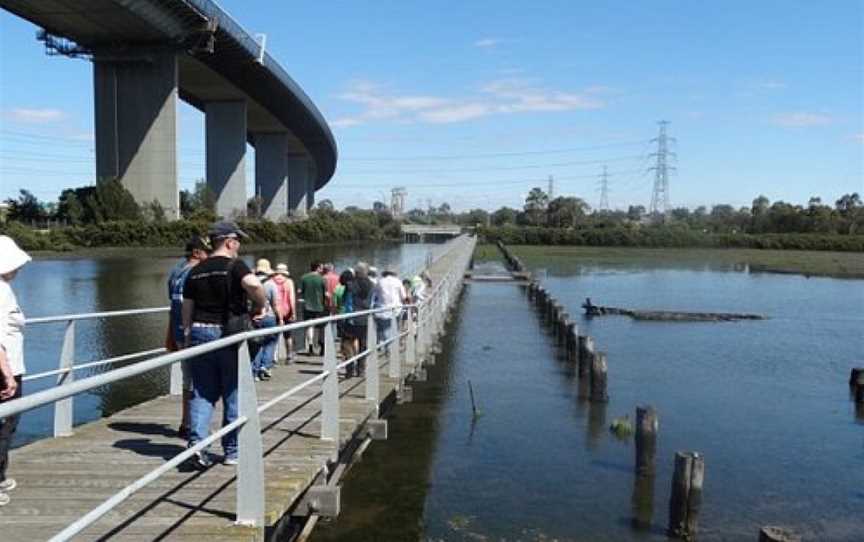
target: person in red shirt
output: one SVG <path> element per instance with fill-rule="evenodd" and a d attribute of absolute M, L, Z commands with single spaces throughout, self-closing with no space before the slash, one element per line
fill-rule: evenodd
<path fill-rule="evenodd" d="M 336 305 L 334 297 L 334 292 L 339 283 L 339 275 L 335 272 L 333 263 L 324 263 L 322 274 L 325 286 L 325 299 L 328 309 L 331 314 L 335 314 L 338 308 Z"/>

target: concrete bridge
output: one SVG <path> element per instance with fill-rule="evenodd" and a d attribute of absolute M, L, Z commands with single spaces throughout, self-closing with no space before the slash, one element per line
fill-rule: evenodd
<path fill-rule="evenodd" d="M 58 385 L 0 405 L 0 418 L 47 405 L 54 407 L 54 436 L 13 450 L 8 474 L 19 482 L 10 503 L 0 509 L 0 538 L 5 542 L 30 542 L 36 540 L 175 540 L 197 542 L 287 540 L 311 530 L 318 518 L 340 513 L 340 478 L 374 440 L 387 438 L 386 414 L 400 402 L 411 400 L 411 381 L 425 379 L 425 366 L 433 364 L 450 311 L 456 303 L 477 240 L 466 235 L 432 250 L 426 268 L 433 280 L 433 289 L 427 298 L 412 308 L 415 318 L 409 318 L 396 337 L 377 344 L 372 311 L 364 311 L 370 322 L 367 350 L 348 360 L 337 357 L 336 321 L 343 315 L 239 334 L 174 353 L 164 353 L 164 348 L 83 364 L 75 364 L 75 322 L 90 318 L 126 318 L 146 313 L 167 313 L 167 308 L 29 319 L 27 327 L 35 332 L 41 325 L 66 324 L 66 332 L 57 370 L 28 375 L 26 379 L 57 378 Z M 180 410 L 179 362 L 229 344 L 238 347 L 239 417 L 230 427 L 215 429 L 210 438 L 189 449 L 176 433 Z M 94 422 L 72 427 L 73 399 L 79 394 L 128 378 L 171 368 L 173 392 Z M 294 364 L 277 366 L 270 381 L 254 383 L 249 366 L 247 340 L 261 335 L 293 331 L 301 349 L 306 326 L 325 323 L 325 352 L 323 358 L 301 356 Z M 202 472 L 181 468 L 186 458 L 232 429 L 238 429 L 239 465 L 216 465 Z M 342 372 L 360 359 L 366 359 L 366 376 L 346 379 Z"/>
<path fill-rule="evenodd" d="M 206 114 L 206 183 L 216 197 L 217 214 L 227 217 L 246 212 L 245 150 L 247 141 L 255 148 L 255 187 L 264 200 L 263 214 L 273 220 L 289 215 L 304 215 L 314 203 L 314 193 L 328 182 L 335 170 L 338 149 L 326 122 L 310 99 L 261 45 L 212 0 L 0 0 L 0 6 L 45 29 L 39 35 L 49 53 L 90 58 L 93 64 L 97 179 L 118 178 L 140 203 L 159 202 L 171 218 L 179 217 L 177 166 L 177 99 L 183 99 Z"/>
<path fill-rule="evenodd" d="M 401 233 L 405 242 L 431 242 L 452 239 L 462 234 L 462 226 L 449 224 L 435 225 L 401 224 Z"/>

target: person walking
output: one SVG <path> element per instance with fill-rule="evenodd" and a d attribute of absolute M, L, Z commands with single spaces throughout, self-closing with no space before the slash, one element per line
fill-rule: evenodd
<path fill-rule="evenodd" d="M 279 306 L 280 302 L 279 295 L 276 285 L 271 279 L 274 274 L 269 260 L 261 258 L 256 262 L 256 276 L 263 285 L 266 302 L 262 317 L 254 321 L 254 328 L 259 329 L 275 327 L 282 324 L 282 317 Z M 272 376 L 271 370 L 275 362 L 276 349 L 279 338 L 278 334 L 264 336 L 249 341 L 254 351 L 252 355 L 252 369 L 254 377 L 260 381 L 270 380 Z"/>
<path fill-rule="evenodd" d="M 392 320 L 400 316 L 403 303 L 407 302 L 408 297 L 402 282 L 393 269 L 384 271 L 373 292 L 372 298 L 372 308 L 391 307 L 391 311 L 383 311 L 375 313 L 378 341 L 382 342 L 396 336 L 398 329 L 393 329 Z"/>
<path fill-rule="evenodd" d="M 355 267 L 355 274 L 354 279 L 346 284 L 345 296 L 350 296 L 352 312 L 366 311 L 371 307 L 372 293 L 374 286 L 368 276 L 369 267 L 365 262 L 359 262 Z M 346 336 L 353 340 L 357 353 L 367 350 L 367 314 L 356 317 L 349 318 L 345 327 Z M 364 373 L 365 358 L 348 367 L 347 377 L 360 376 Z"/>
<path fill-rule="evenodd" d="M 167 349 L 171 351 L 176 351 L 183 345 L 184 340 L 182 316 L 183 288 L 188 274 L 194 267 L 207 258 L 210 248 L 209 240 L 205 237 L 196 234 L 191 237 L 185 248 L 185 258 L 172 269 L 167 282 L 170 305 L 169 322 L 169 330 L 170 338 Z M 178 431 L 178 436 L 182 439 L 188 439 L 189 433 L 189 407 L 192 397 L 192 387 L 190 374 L 187 361 L 181 362 L 182 378 L 181 422 Z"/>
<path fill-rule="evenodd" d="M 337 310 L 337 305 L 334 298 L 334 293 L 336 288 L 340 283 L 340 276 L 335 273 L 334 266 L 332 263 L 327 263 L 323 265 L 323 271 L 322 276 L 325 286 L 325 298 L 327 308 L 330 314 L 336 314 Z"/>
<path fill-rule="evenodd" d="M 213 254 L 191 270 L 185 282 L 183 293 L 183 320 L 184 346 L 197 346 L 247 329 L 248 314 L 247 299 L 251 300 L 257 318 L 262 317 L 266 302 L 263 286 L 243 261 L 238 258 L 241 240 L 248 237 L 234 222 L 223 221 L 214 224 L 209 231 Z M 223 401 L 223 427 L 238 417 L 238 346 L 229 346 L 199 356 L 190 361 L 189 368 L 192 379 L 193 396 L 190 407 L 190 433 L 188 441 L 190 447 L 208 437 L 213 410 L 218 399 Z M 237 432 L 233 431 L 222 438 L 225 464 L 237 465 Z M 213 464 L 208 452 L 202 451 L 195 455 L 193 465 L 205 469 Z"/>
<path fill-rule="evenodd" d="M 350 294 L 346 294 L 347 285 L 354 280 L 354 272 L 349 268 L 342 272 L 339 277 L 339 283 L 334 290 L 333 299 L 336 309 L 336 314 L 345 314 L 353 311 L 353 300 Z M 357 354 L 357 342 L 355 338 L 350 336 L 347 330 L 347 321 L 343 319 L 337 322 L 337 328 L 340 339 L 340 349 L 345 360 L 349 359 Z M 350 374 L 350 368 L 345 374 Z"/>
<path fill-rule="evenodd" d="M 20 398 L 22 394 L 22 377 L 25 373 L 24 355 L 23 351 L 25 318 L 10 284 L 19 271 L 31 258 L 27 253 L 20 249 L 12 238 L 2 235 L 0 239 L 0 404 Z M 0 507 L 10 503 L 9 492 L 17 487 L 16 479 L 6 477 L 9 460 L 9 452 L 13 436 L 17 428 L 20 415 L 16 414 L 0 420 Z"/>
<path fill-rule="evenodd" d="M 296 305 L 295 286 L 285 263 L 278 263 L 275 269 L 275 273 L 271 279 L 276 287 L 278 294 L 280 313 L 282 316 L 282 325 L 290 324 L 296 320 Z M 283 334 L 285 343 L 286 353 L 286 364 L 292 362 L 294 357 L 293 342 L 293 331 L 288 331 Z"/>
<path fill-rule="evenodd" d="M 327 316 L 325 301 L 325 284 L 321 273 L 323 268 L 321 262 L 315 261 L 310 264 L 310 271 L 303 275 L 300 280 L 299 293 L 304 299 L 304 320 L 311 320 Z M 322 333 L 324 325 L 310 327 L 306 328 L 306 341 L 309 355 L 314 355 L 314 345 L 318 344 L 322 356 L 324 346 Z"/>

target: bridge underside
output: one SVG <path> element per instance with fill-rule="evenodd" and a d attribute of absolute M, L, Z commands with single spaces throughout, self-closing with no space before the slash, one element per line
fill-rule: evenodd
<path fill-rule="evenodd" d="M 218 211 L 225 216 L 245 212 L 246 202 L 243 153 L 236 150 L 238 141 L 248 141 L 257 149 L 265 147 L 266 158 L 286 157 L 256 176 L 256 192 L 264 198 L 263 214 L 273 219 L 304 212 L 312 197 L 291 200 L 289 192 L 309 193 L 325 185 L 335 170 L 336 146 L 328 127 L 312 102 L 269 55 L 262 54 L 257 43 L 225 13 L 209 0 L 0 0 L 0 6 L 73 43 L 52 41 L 50 51 L 93 58 L 94 81 L 97 178 L 119 178 L 140 203 L 159 202 L 172 217 L 179 214 L 176 156 L 176 100 L 180 98 L 203 112 L 207 118 L 207 182 L 216 197 Z M 287 167 L 288 158 L 308 162 L 304 167 Z M 235 114 L 226 114 L 226 104 L 235 104 Z"/>

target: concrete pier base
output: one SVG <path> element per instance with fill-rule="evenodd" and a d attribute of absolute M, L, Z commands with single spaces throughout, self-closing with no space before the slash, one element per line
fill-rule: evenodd
<path fill-rule="evenodd" d="M 179 218 L 179 194 L 177 176 L 177 127 L 178 69 L 176 53 L 164 51 L 136 51 L 134 55 L 94 56 L 94 72 L 96 180 L 118 179 L 141 206 L 157 201 L 169 219 Z"/>
<path fill-rule="evenodd" d="M 277 221 L 285 218 L 288 214 L 289 181 L 288 174 L 288 158 L 286 152 L 288 145 L 288 133 L 261 133 L 254 136 L 255 146 L 255 178 L 256 194 L 263 199 L 262 216 L 272 221 Z"/>
<path fill-rule="evenodd" d="M 216 198 L 216 214 L 226 218 L 233 218 L 244 215 L 246 211 L 246 195 L 245 160 L 247 129 L 247 107 L 245 101 L 219 101 L 207 103 L 205 107 L 206 172 L 207 185 Z"/>
<path fill-rule="evenodd" d="M 289 155 L 287 159 L 288 165 L 288 212 L 289 216 L 300 218 L 307 216 L 307 210 L 311 207 L 308 203 L 308 191 L 307 186 L 314 182 L 311 172 L 311 166 L 309 158 Z"/>

